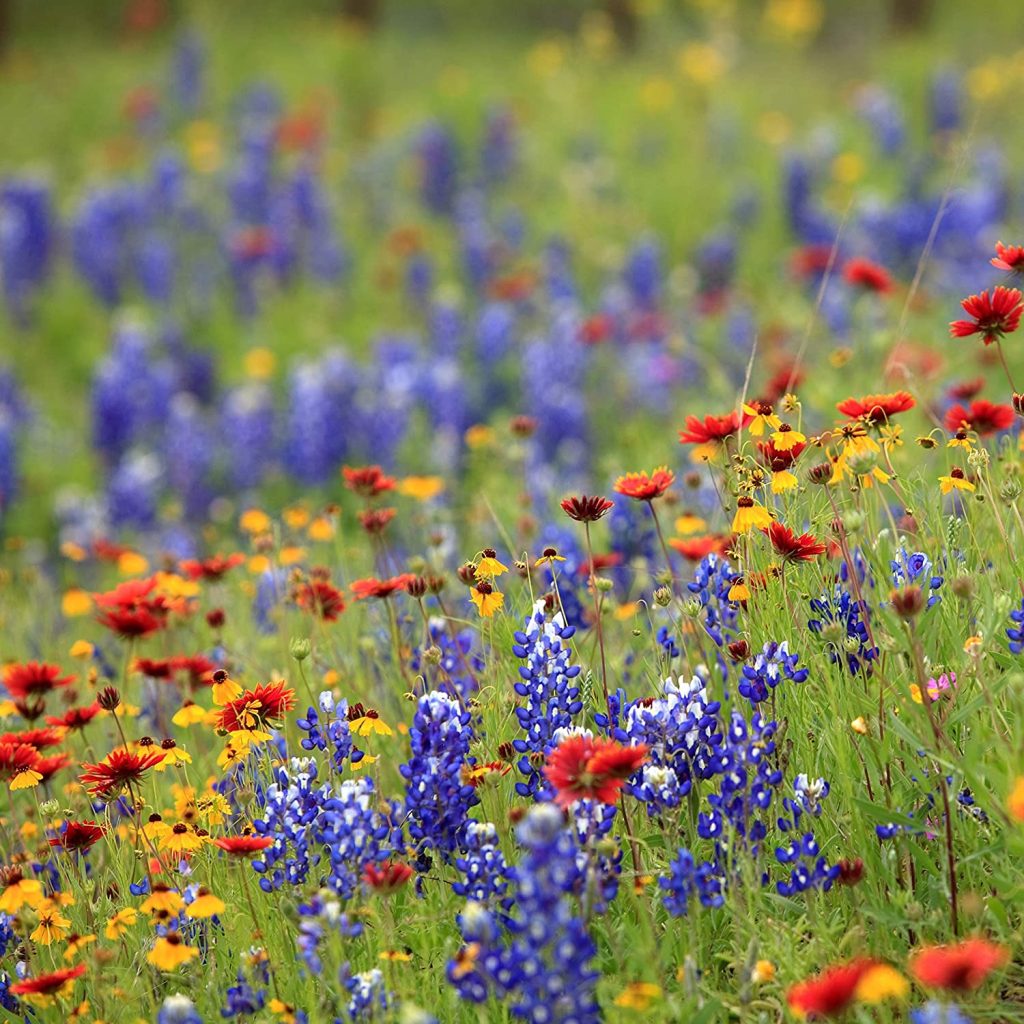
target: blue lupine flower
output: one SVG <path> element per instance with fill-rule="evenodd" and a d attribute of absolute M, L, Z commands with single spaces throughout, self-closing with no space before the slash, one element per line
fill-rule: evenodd
<path fill-rule="evenodd" d="M 921 1007 L 910 1010 L 910 1018 L 911 1024 L 971 1024 L 972 1019 L 968 1016 L 954 1004 L 946 1004 L 935 1001 L 930 1001 Z"/>
<path fill-rule="evenodd" d="M 468 753 L 473 737 L 470 714 L 455 698 L 444 692 L 430 691 L 419 699 L 410 732 L 411 758 L 398 769 L 406 782 L 405 823 L 421 864 L 429 863 L 429 851 L 435 851 L 447 860 L 464 847 L 469 810 L 479 802 L 475 789 L 461 778 L 463 769 L 476 762 Z"/>
<path fill-rule="evenodd" d="M 851 675 L 863 670 L 867 675 L 871 670 L 871 663 L 878 655 L 878 648 L 871 643 L 865 619 L 865 609 L 840 584 L 836 584 L 832 595 L 824 594 L 819 598 L 810 600 L 810 606 L 816 617 L 808 621 L 808 628 L 826 638 L 830 659 L 835 664 L 845 663 Z"/>
<path fill-rule="evenodd" d="M 176 993 L 165 998 L 158 1013 L 156 1024 L 203 1024 L 193 1001 L 188 996 L 181 993 Z"/>
<path fill-rule="evenodd" d="M 1009 645 L 1010 652 L 1016 655 L 1024 652 L 1024 599 L 1021 600 L 1020 607 L 1009 613 L 1010 620 L 1017 624 L 1006 629 L 1006 635 L 1010 642 Z"/>
<path fill-rule="evenodd" d="M 373 969 L 347 977 L 344 981 L 344 985 L 349 994 L 347 1009 L 348 1019 L 353 1022 L 379 1021 L 385 1019 L 383 1015 L 393 1003 L 394 995 L 388 992 L 383 974 L 378 968 Z"/>
<path fill-rule="evenodd" d="M 449 215 L 454 211 L 455 199 L 458 183 L 458 154 L 455 140 L 449 129 L 438 123 L 433 123 L 422 130 L 416 145 L 420 177 L 420 197 L 425 206 L 436 214 Z"/>
<path fill-rule="evenodd" d="M 797 684 L 806 681 L 809 669 L 799 667 L 799 655 L 789 652 L 788 641 L 780 642 L 770 641 L 765 644 L 763 650 L 756 655 L 752 664 L 744 664 L 738 688 L 740 694 L 756 704 L 767 699 L 771 691 L 785 678 Z"/>
<path fill-rule="evenodd" d="M 936 592 L 944 585 L 944 577 L 932 573 L 932 563 L 924 552 L 909 553 L 901 547 L 898 557 L 890 561 L 894 586 L 899 587 L 927 580 L 929 594 L 925 608 L 930 608 L 941 601 L 941 596 Z"/>

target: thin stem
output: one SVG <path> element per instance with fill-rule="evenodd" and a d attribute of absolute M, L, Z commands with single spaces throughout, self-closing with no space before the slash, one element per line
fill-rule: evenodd
<path fill-rule="evenodd" d="M 600 653 L 603 692 L 607 709 L 610 711 L 610 700 L 607 681 L 606 659 L 601 610 L 602 612 L 602 599 L 594 569 L 594 561 L 589 522 L 584 522 L 588 561 L 589 579 L 593 594 L 595 617 L 595 625 Z"/>

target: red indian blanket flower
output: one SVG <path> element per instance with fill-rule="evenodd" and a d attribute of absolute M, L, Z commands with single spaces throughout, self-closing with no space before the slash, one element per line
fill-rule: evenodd
<path fill-rule="evenodd" d="M 1003 335 L 1014 332 L 1018 328 L 1024 308 L 1024 297 L 1019 289 L 1012 289 L 997 285 L 991 293 L 984 291 L 962 300 L 961 304 L 970 319 L 950 322 L 950 334 L 954 337 L 965 337 L 980 333 L 986 345 L 999 340 Z"/>
<path fill-rule="evenodd" d="M 658 497 L 662 496 L 675 481 L 675 474 L 666 467 L 662 466 L 655 469 L 649 476 L 646 472 L 632 472 L 619 477 L 614 484 L 614 490 L 618 493 L 630 498 L 649 502 Z"/>
<path fill-rule="evenodd" d="M 992 266 L 1001 270 L 1017 273 L 1024 273 L 1024 246 L 1014 245 L 1007 246 L 998 241 L 995 246 L 997 256 L 989 261 Z"/>
<path fill-rule="evenodd" d="M 123 638 L 139 638 L 147 636 L 163 628 L 166 624 L 166 616 L 169 610 L 163 595 L 153 595 L 157 580 L 151 579 L 126 581 L 111 591 L 94 596 L 96 603 L 102 612 L 97 621 Z"/>
<path fill-rule="evenodd" d="M 55 837 L 49 839 L 49 846 L 58 847 L 66 851 L 85 851 L 97 842 L 105 833 L 105 828 L 92 821 L 85 821 L 79 822 L 73 821 L 67 823 L 66 827 Z"/>
<path fill-rule="evenodd" d="M 730 548 L 733 539 L 731 534 L 710 534 L 702 536 L 689 538 L 671 538 L 667 543 L 689 561 L 699 562 L 709 554 L 724 556 Z"/>
<path fill-rule="evenodd" d="M 820 555 L 825 553 L 827 547 L 810 533 L 799 535 L 778 521 L 774 521 L 763 531 L 768 537 L 776 553 L 786 562 L 809 561 Z"/>
<path fill-rule="evenodd" d="M 404 573 L 397 576 L 382 580 L 372 577 L 355 581 L 351 584 L 351 588 L 357 600 L 363 600 L 372 598 L 385 599 L 397 592 L 407 590 L 410 583 L 416 579 L 415 573 Z"/>
<path fill-rule="evenodd" d="M 843 1012 L 855 998 L 857 986 L 866 973 L 878 964 L 869 958 L 860 958 L 852 961 L 835 965 L 791 987 L 787 994 L 787 1002 L 791 1010 L 802 1016 L 825 1017 L 835 1016 Z"/>
<path fill-rule="evenodd" d="M 293 594 L 294 601 L 299 607 L 310 611 L 325 621 L 330 622 L 336 621 L 346 607 L 345 599 L 339 590 L 328 581 L 320 577 L 298 585 Z"/>
<path fill-rule="evenodd" d="M 46 721 L 50 726 L 72 730 L 81 730 L 99 714 L 102 708 L 94 701 L 91 705 L 69 709 L 63 716 L 47 716 Z"/>
<path fill-rule="evenodd" d="M 218 727 L 228 732 L 243 732 L 262 731 L 268 727 L 275 727 L 283 720 L 285 713 L 295 707 L 295 693 L 284 682 L 278 681 L 257 686 L 243 692 L 240 696 L 226 704 L 219 712 L 217 722 Z"/>
<path fill-rule="evenodd" d="M 625 781 L 647 760 L 647 745 L 624 746 L 614 741 L 582 735 L 573 735 L 566 738 L 548 755 L 543 772 L 556 791 L 556 804 L 567 808 L 577 800 L 584 798 L 594 799 L 607 804 L 614 804 Z"/>
<path fill-rule="evenodd" d="M 273 845 L 274 840 L 269 837 L 253 835 L 241 835 L 237 836 L 226 836 L 213 840 L 214 845 L 230 855 L 235 857 L 244 858 L 264 850 Z"/>
<path fill-rule="evenodd" d="M 586 523 L 594 522 L 602 518 L 615 504 L 602 496 L 589 496 L 585 494 L 581 496 L 571 496 L 564 499 L 561 503 L 561 508 L 573 520 Z"/>
<path fill-rule="evenodd" d="M 388 861 L 379 866 L 369 864 L 363 872 L 363 879 L 374 892 L 385 895 L 394 892 L 408 881 L 414 873 L 411 867 L 405 863 L 392 861 Z"/>
<path fill-rule="evenodd" d="M 618 552 L 610 552 L 608 553 L 595 553 L 592 562 L 585 558 L 577 568 L 577 575 L 584 578 L 588 577 L 603 570 L 617 567 L 622 561 L 622 554 Z"/>
<path fill-rule="evenodd" d="M 203 560 L 185 560 L 180 563 L 181 570 L 189 577 L 194 580 L 216 581 L 220 579 L 231 569 L 244 563 L 246 557 L 238 552 L 229 556 L 215 555 Z"/>
<path fill-rule="evenodd" d="M 783 450 L 777 449 L 773 440 L 766 442 L 758 442 L 758 447 L 763 463 L 774 472 L 781 472 L 789 469 L 797 460 L 807 446 L 805 442 L 798 442 L 791 448 Z"/>
<path fill-rule="evenodd" d="M 727 438 L 734 435 L 744 426 L 750 423 L 753 417 L 745 412 L 741 417 L 735 410 L 723 416 L 708 415 L 702 420 L 695 416 L 688 416 L 685 423 L 685 429 L 680 431 L 679 438 L 681 444 L 698 444 L 721 443 Z"/>
<path fill-rule="evenodd" d="M 59 666 L 47 663 L 29 662 L 7 665 L 3 672 L 3 683 L 12 700 L 24 700 L 36 695 L 46 693 L 58 688 L 66 686 L 75 680 L 75 675 L 61 676 L 62 670 Z"/>
<path fill-rule="evenodd" d="M 40 751 L 49 747 L 59 746 L 64 741 L 64 729 L 51 726 L 46 728 L 37 728 L 15 732 L 7 732 L 0 735 L 0 743 L 17 744 L 27 744 Z"/>
<path fill-rule="evenodd" d="M 1009 959 L 1009 950 L 981 938 L 971 938 L 955 945 L 926 947 L 916 952 L 910 960 L 909 969 L 917 981 L 925 986 L 963 992 L 978 989 L 993 971 L 1005 965 Z"/>
<path fill-rule="evenodd" d="M 895 415 L 912 409 L 916 403 L 914 397 L 905 390 L 892 393 L 866 395 L 859 398 L 848 398 L 836 404 L 838 411 L 852 419 L 867 419 L 873 424 L 885 422 Z"/>
<path fill-rule="evenodd" d="M 347 488 L 364 497 L 373 497 L 395 488 L 396 482 L 395 478 L 387 476 L 379 465 L 374 465 L 363 467 L 352 467 L 345 465 L 342 470 L 342 475 Z"/>
<path fill-rule="evenodd" d="M 176 675 L 181 673 L 186 675 L 189 687 L 194 690 L 202 686 L 212 685 L 213 674 L 221 667 L 215 662 L 201 653 L 190 656 L 177 656 L 170 659 L 172 671 Z"/>
<path fill-rule="evenodd" d="M 114 750 L 97 764 L 82 764 L 83 771 L 79 777 L 80 782 L 94 795 L 106 796 L 121 789 L 140 782 L 143 775 L 147 770 L 164 760 L 165 752 L 161 750 L 142 752 L 132 751 L 122 747 Z"/>
<path fill-rule="evenodd" d="M 0 742 L 0 780 L 11 781 L 26 771 L 38 771 L 37 766 L 39 759 L 39 753 L 32 745 Z"/>
<path fill-rule="evenodd" d="M 23 980 L 10 986 L 9 992 L 14 995 L 43 1000 L 68 993 L 76 979 L 82 976 L 86 971 L 86 965 L 81 964 L 75 967 L 63 969 L 29 978 Z"/>
<path fill-rule="evenodd" d="M 358 519 L 365 532 L 375 536 L 383 533 L 395 516 L 397 510 L 392 507 L 362 509 L 358 514 Z"/>
<path fill-rule="evenodd" d="M 843 270 L 843 276 L 847 283 L 881 294 L 885 294 L 893 291 L 893 282 L 885 268 L 865 258 L 853 258 L 846 263 Z"/>
<path fill-rule="evenodd" d="M 949 397 L 957 400 L 964 401 L 972 399 L 978 395 L 984 388 L 986 381 L 984 377 L 977 377 L 972 379 L 956 383 L 950 386 L 948 393 Z"/>
<path fill-rule="evenodd" d="M 43 783 L 47 782 L 59 771 L 71 766 L 72 762 L 70 756 L 66 754 L 55 754 L 48 756 L 40 756 L 32 767 L 41 777 Z"/>
<path fill-rule="evenodd" d="M 959 404 L 954 405 L 946 412 L 945 425 L 947 429 L 954 432 L 963 429 L 973 430 L 981 436 L 989 436 L 999 431 L 1008 429 L 1014 423 L 1014 411 L 1011 405 L 996 404 L 984 399 L 972 401 L 969 409 Z"/>
<path fill-rule="evenodd" d="M 174 658 L 160 659 L 139 658 L 135 660 L 133 667 L 135 671 L 153 679 L 164 680 L 172 679 L 176 667 Z"/>

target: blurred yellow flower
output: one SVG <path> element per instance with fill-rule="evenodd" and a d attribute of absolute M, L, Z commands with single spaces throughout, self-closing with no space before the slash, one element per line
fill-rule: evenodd
<path fill-rule="evenodd" d="M 149 564 L 146 558 L 137 552 L 127 551 L 119 556 L 117 563 L 118 572 L 122 575 L 130 576 L 144 573 L 149 569 Z"/>
<path fill-rule="evenodd" d="M 1014 785 L 1007 800 L 1007 807 L 1009 815 L 1015 820 L 1019 822 L 1024 822 L 1024 776 L 1018 776 L 1015 780 Z"/>
<path fill-rule="evenodd" d="M 82 616 L 87 614 L 92 610 L 93 604 L 90 594 L 82 588 L 71 588 L 62 595 L 62 612 L 64 616 L 69 618 Z"/>
<path fill-rule="evenodd" d="M 409 476 L 401 480 L 398 485 L 398 489 L 401 494 L 423 501 L 430 500 L 445 490 L 445 483 L 442 477 L 436 476 Z M 471 443 L 467 432 L 467 444 Z M 483 430 L 490 430 L 486 426 Z"/>
<path fill-rule="evenodd" d="M 185 128 L 185 147 L 191 167 L 200 173 L 209 174 L 218 170 L 223 162 L 222 149 L 219 129 L 215 123 L 204 120 L 190 122 Z"/>
<path fill-rule="evenodd" d="M 259 509 L 252 508 L 245 511 L 241 516 L 239 522 L 239 527 L 245 532 L 251 534 L 258 534 L 267 532 L 271 526 L 271 522 L 270 518 L 266 513 Z"/>
<path fill-rule="evenodd" d="M 680 73 L 700 85 L 705 86 L 712 84 L 722 77 L 726 70 L 726 62 L 720 51 L 710 43 L 697 42 L 686 45 L 679 53 L 677 63 Z"/>
<path fill-rule="evenodd" d="M 307 535 L 311 540 L 321 542 L 331 540 L 335 534 L 335 525 L 331 518 L 327 516 L 319 516 L 312 521 L 307 531 Z"/>
<path fill-rule="evenodd" d="M 652 1004 L 660 999 L 662 995 L 662 989 L 656 984 L 644 982 L 633 982 L 626 986 L 614 999 L 614 1005 L 620 1007 L 642 1011 L 647 1010 Z"/>
<path fill-rule="evenodd" d="M 276 358 L 272 351 L 263 347 L 258 347 L 250 350 L 244 356 L 243 364 L 246 375 L 254 379 L 265 380 L 272 376 L 276 367 Z"/>
<path fill-rule="evenodd" d="M 821 0 L 769 0 L 766 6 L 764 16 L 767 26 L 783 36 L 796 40 L 806 39 L 818 31 L 824 19 L 824 6 Z"/>

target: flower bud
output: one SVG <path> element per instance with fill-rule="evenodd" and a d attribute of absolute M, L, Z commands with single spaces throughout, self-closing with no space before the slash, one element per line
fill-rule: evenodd
<path fill-rule="evenodd" d="M 673 597 L 671 589 L 665 586 L 660 586 L 655 590 L 653 595 L 654 601 L 659 607 L 667 607 L 671 604 Z"/>
<path fill-rule="evenodd" d="M 830 462 L 822 462 L 810 467 L 807 472 L 807 478 L 813 484 L 820 485 L 827 484 L 831 479 L 833 472 L 833 468 Z"/>
<path fill-rule="evenodd" d="M 443 653 L 437 645 L 432 645 L 423 652 L 423 659 L 427 664 L 436 666 L 442 661 Z"/>
<path fill-rule="evenodd" d="M 466 562 L 458 568 L 457 573 L 459 579 L 465 586 L 473 586 L 476 581 L 476 565 L 472 562 Z"/>
<path fill-rule="evenodd" d="M 1014 392 L 1012 395 L 1012 406 L 1017 415 L 1024 417 L 1024 395 Z"/>
<path fill-rule="evenodd" d="M 593 577 L 594 585 L 597 591 L 601 593 L 607 593 L 613 590 L 614 586 L 614 581 L 605 577 L 596 576 L 598 577 Z"/>
<path fill-rule="evenodd" d="M 971 577 L 964 575 L 956 577 L 950 581 L 950 587 L 955 596 L 961 600 L 969 600 L 973 596 L 974 590 L 974 583 Z"/>
<path fill-rule="evenodd" d="M 309 638 L 293 637 L 290 642 L 289 647 L 289 652 L 292 658 L 300 663 L 310 657 L 312 648 L 311 641 Z"/>
<path fill-rule="evenodd" d="M 686 614 L 695 617 L 700 614 L 702 607 L 701 601 L 695 597 L 691 597 L 685 601 L 683 607 Z"/>
<path fill-rule="evenodd" d="M 107 686 L 100 691 L 97 697 L 97 702 L 104 711 L 113 712 L 121 703 L 121 697 L 117 688 L 112 686 Z"/>
<path fill-rule="evenodd" d="M 840 885 L 849 886 L 851 887 L 856 885 L 862 880 L 864 873 L 864 862 L 860 857 L 853 860 L 845 859 L 841 859 L 838 864 L 839 873 L 837 880 Z"/>
<path fill-rule="evenodd" d="M 742 639 L 728 644 L 727 649 L 729 654 L 733 661 L 740 662 L 744 661 L 750 656 L 750 645 L 746 639 Z"/>
<path fill-rule="evenodd" d="M 900 589 L 893 590 L 890 596 L 890 601 L 897 615 L 904 621 L 909 621 L 915 618 L 925 609 L 925 599 L 920 587 L 911 585 Z"/>
<path fill-rule="evenodd" d="M 426 595 L 428 587 L 426 579 L 422 576 L 417 576 L 407 584 L 407 591 L 413 598 L 418 600 Z"/>
<path fill-rule="evenodd" d="M 999 493 L 1002 500 L 1008 503 L 1016 501 L 1020 496 L 1024 487 L 1019 479 L 1014 477 L 1005 477 L 1000 484 Z"/>
<path fill-rule="evenodd" d="M 47 817 L 51 817 L 57 814 L 60 809 L 60 802 L 54 799 L 50 799 L 40 803 L 40 810 L 43 816 Z"/>

